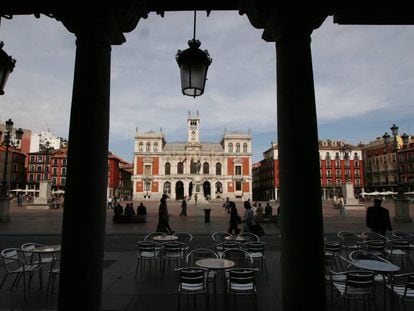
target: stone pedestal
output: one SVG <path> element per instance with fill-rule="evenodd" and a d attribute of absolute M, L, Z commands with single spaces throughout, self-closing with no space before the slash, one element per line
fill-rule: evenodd
<path fill-rule="evenodd" d="M 9 210 L 10 204 L 10 199 L 7 197 L 3 198 L 0 198 L 0 223 L 9 222 L 10 220 Z"/>
<path fill-rule="evenodd" d="M 412 218 L 410 216 L 409 204 L 409 200 L 405 198 L 398 198 L 394 200 L 395 208 L 395 214 L 394 221 L 397 222 L 407 223 L 412 222 Z"/>
<path fill-rule="evenodd" d="M 49 209 L 49 203 L 51 200 L 51 186 L 49 182 L 45 180 L 46 181 L 40 181 L 39 186 L 39 196 L 34 198 L 33 203 L 27 205 L 28 210 L 29 209 Z"/>
<path fill-rule="evenodd" d="M 342 191 L 345 202 L 345 208 L 349 210 L 364 210 L 365 206 L 359 203 L 359 200 L 355 198 L 354 193 L 354 189 L 353 184 L 349 182 L 349 183 L 344 184 L 342 187 Z"/>
<path fill-rule="evenodd" d="M 190 200 L 188 201 L 191 203 L 195 204 L 195 197 L 197 194 L 197 206 L 200 205 L 205 205 L 210 203 L 205 199 L 204 195 L 203 186 L 201 181 L 202 181 L 200 176 L 195 176 L 193 179 L 193 192 Z"/>

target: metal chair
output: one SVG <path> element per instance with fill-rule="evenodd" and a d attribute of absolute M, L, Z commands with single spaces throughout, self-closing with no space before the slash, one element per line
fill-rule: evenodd
<path fill-rule="evenodd" d="M 138 269 L 140 266 L 140 268 L 141 273 L 145 267 L 146 263 L 148 263 L 150 272 L 151 272 L 151 267 L 153 262 L 156 270 L 158 265 L 161 265 L 161 256 L 160 245 L 157 243 L 153 241 L 139 241 L 138 243 L 137 241 L 138 247 L 138 255 L 135 274 L 135 278 L 137 278 Z"/>
<path fill-rule="evenodd" d="M 345 282 L 340 282 L 338 281 L 333 283 L 334 286 L 343 299 L 346 311 L 350 309 L 350 304 L 353 300 L 356 304 L 361 301 L 365 310 L 370 309 L 370 303 L 374 304 L 374 310 L 377 310 L 374 294 L 375 294 L 375 290 L 374 273 L 372 272 L 361 270 L 356 270 L 354 271 L 347 271 L 342 273 L 345 275 Z"/>
<path fill-rule="evenodd" d="M 234 304 L 234 309 L 237 310 L 237 301 L 236 297 L 240 295 L 247 295 L 252 297 L 253 304 L 256 311 L 257 309 L 256 282 L 255 281 L 255 269 L 247 268 L 234 268 L 228 270 L 228 274 L 226 277 L 226 308 L 228 308 L 230 303 L 230 297 L 233 296 Z"/>
<path fill-rule="evenodd" d="M 410 257 L 410 244 L 409 240 L 405 239 L 395 239 L 390 241 L 391 245 L 390 249 L 386 249 L 385 251 L 388 255 L 388 257 L 392 262 L 396 263 L 398 257 L 400 261 L 401 270 L 404 271 L 405 265 L 404 266 L 405 263 L 409 265 L 410 271 L 411 272 L 414 268 L 413 262 L 412 261 Z"/>
<path fill-rule="evenodd" d="M 197 248 L 192 250 L 187 254 L 185 262 L 185 266 L 189 267 L 194 266 L 195 266 L 195 262 L 200 259 L 209 258 L 219 258 L 218 254 L 214 251 L 210 249 L 204 248 Z M 207 278 L 208 282 L 212 284 L 214 292 L 215 294 L 216 292 L 216 271 L 210 269 L 207 273 Z"/>
<path fill-rule="evenodd" d="M 193 236 L 191 233 L 185 232 L 177 232 L 173 234 L 175 236 L 179 238 L 175 241 L 178 242 L 185 244 L 184 250 L 185 252 L 185 257 L 190 248 L 192 240 L 193 240 Z"/>
<path fill-rule="evenodd" d="M 253 266 L 254 261 L 250 253 L 245 250 L 238 248 L 234 248 L 230 249 L 227 249 L 222 252 L 220 256 L 220 258 L 224 259 L 228 259 L 234 261 L 235 263 L 235 268 L 252 268 Z"/>
<path fill-rule="evenodd" d="M 224 231 L 216 231 L 218 232 L 214 232 L 211 236 L 215 244 L 216 243 L 221 243 L 225 241 L 225 237 L 229 236 L 233 236 L 229 233 Z"/>
<path fill-rule="evenodd" d="M 407 309 L 406 302 L 414 302 L 414 273 L 405 273 L 401 274 L 394 275 L 392 279 L 392 283 L 387 285 L 388 290 L 389 289 L 391 297 L 397 298 L 401 302 L 403 306 L 403 310 L 406 311 Z M 393 301 L 393 299 L 390 300 Z M 398 302 L 398 300 L 395 301 Z"/>
<path fill-rule="evenodd" d="M 243 243 L 243 248 L 250 254 L 253 259 L 254 263 L 253 265 L 258 268 L 259 268 L 262 273 L 265 272 L 267 281 L 268 279 L 268 271 L 266 262 L 265 251 L 265 243 L 263 242 L 249 242 L 244 244 Z"/>
<path fill-rule="evenodd" d="M 153 241 L 153 238 L 157 236 L 166 236 L 167 234 L 163 232 L 150 232 L 152 233 L 148 233 L 144 238 L 144 241 Z"/>
<path fill-rule="evenodd" d="M 206 280 L 206 276 L 209 270 L 203 268 L 197 267 L 184 267 L 176 269 L 179 275 L 177 293 L 178 297 L 177 306 L 177 310 L 180 310 L 181 295 L 193 296 L 194 310 L 196 307 L 196 298 L 199 294 L 204 296 L 207 309 L 209 309 L 209 305 L 208 288 Z"/>
<path fill-rule="evenodd" d="M 359 244 L 362 241 L 361 236 L 353 232 L 345 231 L 341 231 L 336 234 L 341 241 L 342 246 L 345 251 L 348 252 L 358 249 L 360 247 Z"/>
<path fill-rule="evenodd" d="M 243 238 L 245 242 L 259 242 L 260 240 L 260 239 L 256 234 L 249 232 L 242 232 L 237 235 L 237 237 Z"/>
<path fill-rule="evenodd" d="M 60 274 L 60 259 L 61 261 L 60 255 L 60 251 L 56 252 L 53 252 L 53 256 L 52 257 L 53 259 L 50 265 L 48 273 L 49 273 L 47 286 L 46 295 L 46 301 L 47 299 L 50 291 L 51 295 L 53 295 L 56 281 Z"/>
<path fill-rule="evenodd" d="M 165 272 L 165 267 L 168 263 L 169 268 L 173 267 L 176 268 L 183 266 L 183 265 L 185 261 L 185 249 L 186 245 L 182 243 L 173 241 L 175 242 L 167 242 L 163 244 L 162 261 L 163 272 Z"/>
<path fill-rule="evenodd" d="M 39 272 L 39 281 L 41 285 L 41 266 L 38 264 L 26 264 L 26 257 L 29 255 L 26 252 L 18 248 L 8 248 L 1 251 L 1 256 L 3 260 L 4 265 L 6 269 L 6 273 L 0 285 L 0 289 L 2 288 L 8 276 L 14 274 L 15 278 L 10 288 L 10 290 L 17 288 L 19 282 L 23 278 L 23 284 L 24 300 L 26 300 L 26 283 L 29 288 L 30 286 L 31 280 L 35 272 Z M 28 282 L 26 282 L 26 277 L 29 277 Z"/>

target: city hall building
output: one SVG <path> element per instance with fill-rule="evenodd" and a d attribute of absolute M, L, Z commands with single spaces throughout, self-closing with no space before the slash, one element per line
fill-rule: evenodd
<path fill-rule="evenodd" d="M 133 196 L 134 200 L 149 199 L 158 199 L 165 193 L 172 199 L 194 198 L 196 193 L 199 199 L 220 199 L 224 198 L 248 200 L 252 195 L 252 178 L 251 174 L 252 156 L 252 140 L 250 131 L 246 133 L 234 132 L 229 133 L 225 131 L 219 143 L 207 142 L 200 142 L 200 119 L 198 111 L 194 117 L 189 111 L 187 121 L 187 142 L 166 142 L 163 131 L 136 132 L 134 151 L 134 172 L 132 177 L 133 187 Z"/>

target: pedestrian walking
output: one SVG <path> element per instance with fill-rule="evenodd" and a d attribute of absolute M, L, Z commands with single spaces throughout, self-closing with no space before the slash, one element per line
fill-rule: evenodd
<path fill-rule="evenodd" d="M 340 215 L 346 215 L 345 203 L 342 195 L 339 195 L 337 202 L 337 208 L 339 209 Z"/>
<path fill-rule="evenodd" d="M 374 200 L 374 205 L 367 208 L 366 217 L 366 224 L 369 229 L 373 232 L 378 233 L 385 236 L 387 230 L 392 231 L 391 221 L 390 220 L 389 211 L 385 208 L 381 206 L 382 200 L 378 198 Z"/>
<path fill-rule="evenodd" d="M 169 197 L 165 194 L 163 194 L 161 200 L 160 198 L 159 215 L 159 219 L 156 231 L 161 232 L 165 232 L 169 234 L 173 234 L 174 232 L 171 228 L 169 224 L 169 216 L 166 199 Z"/>
<path fill-rule="evenodd" d="M 237 207 L 236 209 L 236 205 L 233 201 L 229 201 L 228 204 L 230 207 L 230 220 L 229 224 L 228 233 L 233 234 L 233 231 L 236 235 L 240 233 L 239 225 L 241 222 L 241 218 L 238 214 Z"/>
<path fill-rule="evenodd" d="M 180 216 L 187 216 L 187 201 L 185 196 L 183 200 L 182 199 L 181 207 L 181 211 Z"/>

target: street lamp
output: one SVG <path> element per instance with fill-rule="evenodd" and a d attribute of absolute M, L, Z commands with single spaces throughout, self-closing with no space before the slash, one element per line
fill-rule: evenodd
<path fill-rule="evenodd" d="M 0 95 L 4 95 L 4 87 L 8 78 L 9 74 L 14 70 L 16 60 L 15 60 L 10 56 L 3 50 L 4 43 L 0 40 Z"/>
<path fill-rule="evenodd" d="M 395 206 L 395 216 L 394 220 L 398 222 L 411 222 L 409 211 L 409 200 L 405 197 L 404 192 L 404 188 L 401 182 L 401 177 L 399 165 L 399 161 L 398 152 L 400 148 L 397 137 L 398 137 L 398 127 L 394 123 L 390 129 L 393 137 L 392 153 L 395 153 L 396 169 L 396 174 L 397 178 L 396 182 L 397 186 L 397 196 L 394 200 Z M 382 136 L 384 143 L 387 147 L 390 142 L 391 136 L 387 132 Z M 402 136 L 403 144 L 404 145 L 408 144 L 409 137 L 405 132 Z"/>
<path fill-rule="evenodd" d="M 176 60 L 179 66 L 180 70 L 182 93 L 185 95 L 194 97 L 202 95 L 204 91 L 208 68 L 212 61 L 207 50 L 203 51 L 199 49 L 201 42 L 195 39 L 196 29 L 196 11 L 194 11 L 194 26 L 193 39 L 188 41 L 189 48 L 185 50 L 178 50 L 176 56 Z"/>
<path fill-rule="evenodd" d="M 405 198 L 404 193 L 404 189 L 401 183 L 401 177 L 399 165 L 399 159 L 398 154 L 399 146 L 397 136 L 398 138 L 398 131 L 399 127 L 394 124 L 393 124 L 391 128 L 390 129 L 393 137 L 392 146 L 392 151 L 395 155 L 396 163 L 396 173 L 397 181 L 396 179 L 397 189 L 397 195 L 398 197 L 403 199 Z M 391 141 L 391 136 L 386 132 L 383 136 L 384 144 L 388 147 Z"/>
<path fill-rule="evenodd" d="M 7 177 L 8 158 L 9 148 L 11 146 L 16 146 L 15 142 L 11 140 L 11 136 L 13 129 L 14 122 L 10 119 L 8 119 L 5 123 L 5 128 L 4 139 L 2 145 L 6 147 L 5 153 L 4 166 L 1 194 L 2 197 L 7 197 L 8 188 Z M 20 128 L 15 131 L 15 137 L 16 141 L 20 141 L 22 138 L 23 134 L 23 130 Z"/>

